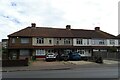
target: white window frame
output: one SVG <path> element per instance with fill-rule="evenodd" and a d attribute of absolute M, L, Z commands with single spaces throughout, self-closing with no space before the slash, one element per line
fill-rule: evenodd
<path fill-rule="evenodd" d="M 76 39 L 76 44 L 78 44 L 82 45 L 83 43 L 83 39 L 78 39 L 80 38 Z"/>
<path fill-rule="evenodd" d="M 115 45 L 115 40 L 114 39 L 110 39 L 110 45 Z"/>
<path fill-rule="evenodd" d="M 99 40 L 99 43 L 97 44 L 101 45 L 105 45 L 105 40 Z"/>
<path fill-rule="evenodd" d="M 52 44 L 52 40 L 50 38 L 49 43 L 50 44 Z"/>
<path fill-rule="evenodd" d="M 37 49 L 36 52 L 36 56 L 45 56 L 45 50 L 43 49 Z"/>
<path fill-rule="evenodd" d="M 91 44 L 90 43 L 88 38 L 87 41 L 87 45 Z"/>
<path fill-rule="evenodd" d="M 56 44 L 59 45 L 59 40 L 60 42 L 61 38 L 56 38 Z"/>
<path fill-rule="evenodd" d="M 80 49 L 77 49 L 77 52 L 81 54 L 85 54 L 85 51 Z"/>
<path fill-rule="evenodd" d="M 70 39 L 66 39 L 68 38 L 64 39 L 64 44 L 70 44 Z"/>
<path fill-rule="evenodd" d="M 39 44 L 44 44 L 44 38 L 36 38 L 36 43 Z"/>

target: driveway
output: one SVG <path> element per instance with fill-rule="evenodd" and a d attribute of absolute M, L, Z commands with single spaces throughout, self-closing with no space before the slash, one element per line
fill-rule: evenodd
<path fill-rule="evenodd" d="M 72 64 L 79 65 L 86 65 L 93 64 L 97 65 L 98 63 L 87 61 L 69 61 L 67 62 Z M 118 61 L 110 60 L 103 60 L 103 64 L 118 64 Z"/>
<path fill-rule="evenodd" d="M 56 69 L 54 70 L 65 69 L 69 69 L 76 68 L 85 67 L 92 66 L 90 67 L 95 66 L 101 66 L 99 65 L 103 66 L 100 64 L 98 64 L 94 62 L 84 61 L 59 61 L 47 62 L 43 60 L 40 60 L 36 61 L 32 61 L 29 66 L 15 67 L 4 67 L 3 66 L 2 71 L 9 71 L 7 72 L 12 71 L 24 71 L 39 70 L 52 70 Z M 104 64 L 108 65 L 109 64 L 117 64 L 117 61 L 108 60 L 104 60 Z"/>

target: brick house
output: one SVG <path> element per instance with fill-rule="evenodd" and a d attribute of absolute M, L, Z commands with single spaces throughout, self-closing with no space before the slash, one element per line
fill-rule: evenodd
<path fill-rule="evenodd" d="M 86 56 L 92 56 L 94 52 L 99 51 L 108 51 L 109 48 L 115 46 L 113 47 L 117 47 L 118 45 L 118 41 L 116 37 L 116 36 L 113 35 L 105 32 L 99 29 L 101 28 L 96 26 L 94 30 L 76 29 L 71 29 L 71 26 L 69 25 L 65 26 L 67 27 L 63 29 L 61 28 L 56 28 L 40 27 L 36 27 L 36 24 L 32 22 L 31 27 L 27 27 L 21 30 L 16 32 L 9 35 L 8 36 L 9 40 L 8 44 L 9 54 L 9 58 L 12 59 L 22 59 L 28 57 L 30 57 L 34 55 L 38 58 L 46 57 L 45 56 L 45 54 L 53 52 L 59 54 L 68 53 L 71 51 L 76 51 L 81 53 L 81 55 Z"/>

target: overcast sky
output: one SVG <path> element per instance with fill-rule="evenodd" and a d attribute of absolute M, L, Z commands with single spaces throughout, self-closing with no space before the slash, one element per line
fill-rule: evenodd
<path fill-rule="evenodd" d="M 97 27 L 99 26 L 101 30 L 102 30 L 109 33 L 114 35 L 118 35 L 118 1 L 120 0 L 0 0 L 0 42 L 2 38 L 7 38 L 7 34 L 8 35 L 19 30 L 24 28 L 30 26 L 32 22 L 36 23 L 37 26 L 42 27 L 64 28 L 65 28 L 66 25 L 71 25 L 71 28 L 76 29 L 89 29 L 93 30 L 97 25 Z"/>

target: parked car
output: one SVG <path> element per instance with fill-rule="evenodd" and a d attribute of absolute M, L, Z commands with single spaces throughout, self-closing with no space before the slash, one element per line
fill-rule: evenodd
<path fill-rule="evenodd" d="M 85 61 L 89 60 L 91 56 L 87 54 L 78 52 L 78 53 L 81 57 L 81 60 L 85 60 Z"/>
<path fill-rule="evenodd" d="M 57 60 L 62 61 L 62 60 L 67 61 L 69 60 L 69 55 L 67 54 L 60 54 L 62 55 L 57 55 Z"/>
<path fill-rule="evenodd" d="M 56 59 L 56 55 L 53 53 L 50 53 L 46 54 L 45 60 L 48 61 L 55 61 Z"/>
<path fill-rule="evenodd" d="M 67 55 L 69 55 L 69 60 L 81 60 L 81 55 L 80 57 L 79 53 L 75 52 L 71 52 Z"/>

